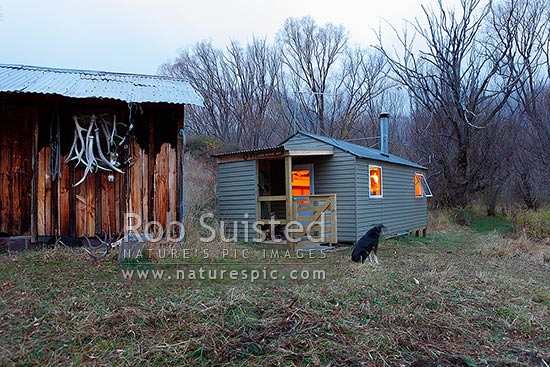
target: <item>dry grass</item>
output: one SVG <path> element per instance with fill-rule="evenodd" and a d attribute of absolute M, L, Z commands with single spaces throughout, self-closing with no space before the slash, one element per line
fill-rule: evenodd
<path fill-rule="evenodd" d="M 185 154 L 185 200 L 188 214 L 188 218 L 197 218 L 197 223 L 201 213 L 215 211 L 216 185 L 216 181 L 215 162 L 208 158 L 195 156 L 190 154 Z"/>
<path fill-rule="evenodd" d="M 488 240 L 481 247 L 485 250 L 486 256 L 500 258 L 505 257 L 511 259 L 517 259 L 525 262 L 529 262 L 535 264 L 542 264 L 544 260 L 544 254 L 550 252 L 550 247 L 546 244 L 535 241 L 531 239 L 524 233 L 521 234 L 512 238 L 508 237 L 503 237 L 495 233 L 493 233 L 488 236 Z"/>
<path fill-rule="evenodd" d="M 515 213 L 513 217 L 513 222 L 516 232 L 527 234 L 529 237 L 537 239 L 550 244 L 550 207 L 545 207 L 535 211 L 531 210 L 525 211 L 520 211 L 519 213 Z"/>
<path fill-rule="evenodd" d="M 206 261 L 192 251 L 208 249 L 212 266 L 237 269 L 236 261 L 253 269 L 266 262 L 278 266 L 327 269 L 327 280 L 303 282 L 276 281 L 253 284 L 241 281 L 214 281 L 182 282 L 163 280 L 124 280 L 116 261 L 88 262 L 82 253 L 56 249 L 0 256 L 0 365 L 124 365 L 163 366 L 168 365 L 225 366 L 543 366 L 550 361 L 550 285 L 548 279 L 550 264 L 535 259 L 540 247 L 527 241 L 520 245 L 495 233 L 479 233 L 442 224 L 443 232 L 431 232 L 427 240 L 407 237 L 385 241 L 380 245 L 380 266 L 351 264 L 349 260 L 350 250 L 336 252 L 323 259 L 280 258 L 265 260 L 260 249 L 238 244 L 201 244 L 194 241 L 186 247 L 193 253 L 188 262 Z M 138 263 L 124 268 L 170 269 L 170 258 L 153 265 Z M 222 259 L 222 248 L 238 257 Z M 249 251 L 249 258 L 242 257 L 242 250 Z"/>
<path fill-rule="evenodd" d="M 432 231 L 439 232 L 443 232 L 457 230 L 459 229 L 459 226 L 453 223 L 451 219 L 452 215 L 450 212 L 442 210 L 428 210 L 428 228 Z"/>

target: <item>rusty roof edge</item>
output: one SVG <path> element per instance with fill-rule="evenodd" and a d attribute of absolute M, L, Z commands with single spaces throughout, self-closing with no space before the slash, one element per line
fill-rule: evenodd
<path fill-rule="evenodd" d="M 0 64 L 0 92 L 7 93 L 21 93 L 51 95 L 58 95 L 70 98 L 86 98 L 109 99 L 138 103 L 166 103 L 170 104 L 203 106 L 204 98 L 185 80 L 166 76 L 109 72 L 89 70 L 65 69 L 34 66 L 7 64 Z"/>
<path fill-rule="evenodd" d="M 215 158 L 224 157 L 233 155 L 237 155 L 251 153 L 273 152 L 280 151 L 285 151 L 284 147 L 278 146 L 272 146 L 274 147 L 258 148 L 251 149 L 245 150 L 236 151 L 217 153 L 211 154 L 209 155 Z"/>

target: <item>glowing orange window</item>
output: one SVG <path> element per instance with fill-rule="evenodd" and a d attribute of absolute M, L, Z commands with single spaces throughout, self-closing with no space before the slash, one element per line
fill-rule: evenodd
<path fill-rule="evenodd" d="M 369 175 L 370 179 L 369 184 L 369 193 L 370 197 L 382 197 L 382 168 L 378 166 L 369 166 Z"/>
<path fill-rule="evenodd" d="M 311 170 L 307 169 L 302 170 L 292 170 L 292 196 L 307 196 L 311 194 Z M 310 201 L 299 201 L 300 204 L 306 204 Z"/>
<path fill-rule="evenodd" d="M 415 174 L 415 194 L 418 198 L 419 197 L 423 196 L 423 192 L 422 187 L 423 176 L 421 173 L 417 172 Z"/>

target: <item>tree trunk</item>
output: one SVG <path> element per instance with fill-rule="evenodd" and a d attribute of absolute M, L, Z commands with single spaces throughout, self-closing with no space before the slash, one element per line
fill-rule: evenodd
<path fill-rule="evenodd" d="M 500 193 L 501 189 L 501 185 L 499 185 L 491 184 L 489 188 L 488 188 L 486 204 L 487 208 L 487 216 L 492 217 L 496 217 L 496 206 L 498 201 L 498 197 Z"/>

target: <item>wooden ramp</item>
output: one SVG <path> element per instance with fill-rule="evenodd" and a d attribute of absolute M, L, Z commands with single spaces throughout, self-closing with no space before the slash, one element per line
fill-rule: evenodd
<path fill-rule="evenodd" d="M 293 251 L 303 250 L 307 250 L 336 249 L 337 247 L 325 242 L 313 242 L 308 240 L 304 240 L 296 242 L 292 242 L 284 240 L 279 242 L 277 241 L 267 240 L 259 242 L 257 244 L 265 247 L 270 247 L 276 249 L 285 250 L 289 249 Z"/>

